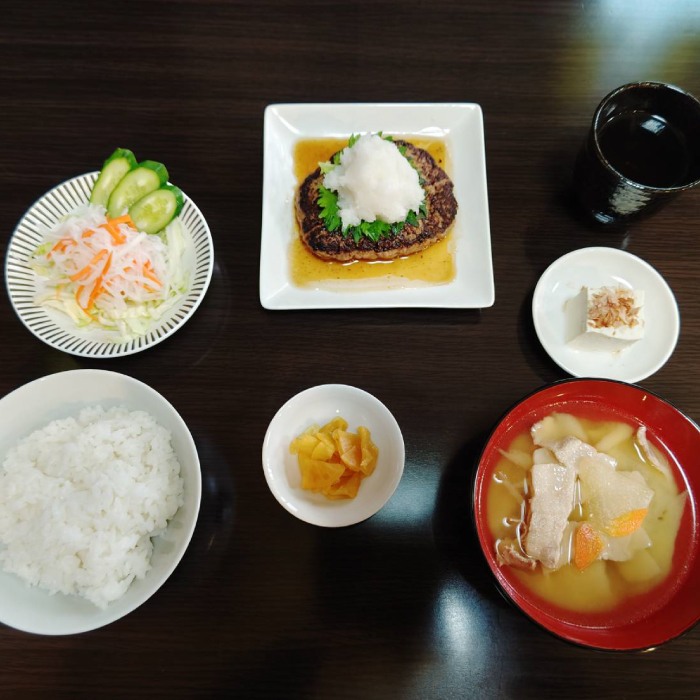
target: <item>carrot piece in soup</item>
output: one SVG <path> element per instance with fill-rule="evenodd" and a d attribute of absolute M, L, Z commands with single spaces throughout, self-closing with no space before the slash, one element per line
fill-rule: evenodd
<path fill-rule="evenodd" d="M 579 570 L 582 571 L 592 564 L 598 558 L 602 551 L 604 544 L 602 539 L 588 523 L 585 523 L 576 530 L 574 541 L 575 546 L 574 559 L 574 563 Z"/>
<path fill-rule="evenodd" d="M 631 511 L 620 516 L 611 521 L 605 528 L 606 533 L 614 537 L 621 537 L 631 534 L 640 528 L 649 510 L 644 508 Z"/>

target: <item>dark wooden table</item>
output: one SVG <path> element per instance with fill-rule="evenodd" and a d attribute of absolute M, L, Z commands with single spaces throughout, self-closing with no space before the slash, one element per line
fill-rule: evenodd
<path fill-rule="evenodd" d="M 573 160 L 598 102 L 612 87 L 641 78 L 668 81 L 700 94 L 700 6 L 693 2 L 472 0 L 369 2 L 36 2 L 5 0 L 0 21 L 0 171 L 2 251 L 17 220 L 40 194 L 71 176 L 94 169 L 118 145 L 166 162 L 178 184 L 197 202 L 211 225 L 217 256 L 213 282 L 200 309 L 179 333 L 149 351 L 121 360 L 89 362 L 49 349 L 23 328 L 4 297 L 0 307 L 0 395 L 47 373 L 82 367 L 109 368 L 143 380 L 168 397 L 189 425 L 201 455 L 204 490 L 199 524 L 185 558 L 165 586 L 140 609 L 102 630 L 69 638 L 42 638 L 0 626 L 0 698 L 232 697 L 277 699 L 624 698 L 697 698 L 700 694 L 700 628 L 650 654 L 608 655 L 571 646 L 541 631 L 499 597 L 474 541 L 467 505 L 474 460 L 487 432 L 512 401 L 564 375 L 539 347 L 529 315 L 533 286 L 546 265 L 569 250 L 592 245 L 620 246 L 646 259 L 666 277 L 681 304 L 682 334 L 672 361 L 644 384 L 700 419 L 700 307 L 697 278 L 700 195 L 686 194 L 661 213 L 620 233 L 591 231 L 578 220 L 567 195 Z M 269 313 L 258 302 L 263 110 L 268 103 L 300 101 L 471 101 L 483 105 L 497 303 L 483 312 L 422 310 Z M 404 431 L 407 458 L 404 476 L 389 508 L 358 526 L 335 531 L 312 527 L 290 516 L 270 495 L 261 468 L 260 449 L 267 424 L 282 402 L 309 385 L 350 381 L 386 402 Z"/>

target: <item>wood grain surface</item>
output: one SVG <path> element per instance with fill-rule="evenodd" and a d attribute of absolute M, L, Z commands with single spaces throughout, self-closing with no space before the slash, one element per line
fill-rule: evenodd
<path fill-rule="evenodd" d="M 95 169 L 117 145 L 163 162 L 205 214 L 215 239 L 216 265 L 209 293 L 193 318 L 171 338 L 145 353 L 113 361 L 84 361 L 53 350 L 31 336 L 14 316 L 4 292 L 0 301 L 0 395 L 47 373 L 82 367 L 113 369 L 145 381 L 170 400 L 190 427 L 200 452 L 204 490 L 199 524 L 186 555 L 166 585 L 140 609 L 104 629 L 73 637 L 43 639 L 0 626 L 0 698 L 188 697 L 311 700 L 341 699 L 564 698 L 697 698 L 700 692 L 700 628 L 650 654 L 603 654 L 571 646 L 541 631 L 499 597 L 474 540 L 467 508 L 474 461 L 489 430 L 508 406 L 537 387 L 565 376 L 536 342 L 530 311 L 533 288 L 542 271 L 564 252 L 591 245 L 621 247 L 644 258 L 662 273 L 676 294 L 682 317 L 681 341 L 668 364 L 643 384 L 700 420 L 700 296 L 698 292 L 700 193 L 687 193 L 657 215 L 617 233 L 589 230 L 571 205 L 569 186 L 573 162 L 599 100 L 615 86 L 641 79 L 669 81 L 700 95 L 700 5 L 690 0 L 608 0 L 573 2 L 562 0 L 314 2 L 261 1 L 41 2 L 5 0 L 0 9 L 0 253 L 20 216 L 37 197 L 66 178 Z M 258 301 L 263 109 L 270 102 L 470 101 L 482 104 L 485 122 L 496 305 L 484 311 L 397 310 L 269 313 Z M 270 495 L 261 469 L 260 450 L 266 427 L 279 406 L 304 387 L 327 382 L 350 382 L 376 395 L 392 410 L 404 432 L 407 458 L 403 480 L 386 509 L 360 525 L 336 531 L 313 527 L 291 517 Z"/>

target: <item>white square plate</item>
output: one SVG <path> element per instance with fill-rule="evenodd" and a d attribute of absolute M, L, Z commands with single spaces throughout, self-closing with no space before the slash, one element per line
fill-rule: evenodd
<path fill-rule="evenodd" d="M 482 111 L 478 104 L 459 103 L 455 104 L 283 104 L 267 106 L 264 118 L 264 166 L 260 285 L 260 301 L 264 308 L 275 310 L 338 308 L 419 307 L 483 308 L 493 305 L 495 297 L 490 238 Z M 348 138 L 353 133 L 380 131 L 409 139 L 413 136 L 444 138 L 451 165 L 447 172 L 454 184 L 454 192 L 459 208 L 452 233 L 455 259 L 456 275 L 453 281 L 444 285 L 412 286 L 407 280 L 405 286 L 369 290 L 337 291 L 321 288 L 296 286 L 291 279 L 289 249 L 295 230 L 293 203 L 297 184 L 294 173 L 293 154 L 296 141 L 308 138 Z"/>

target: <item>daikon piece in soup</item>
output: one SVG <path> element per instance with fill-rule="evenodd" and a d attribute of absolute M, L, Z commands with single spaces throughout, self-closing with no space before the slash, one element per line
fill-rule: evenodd
<path fill-rule="evenodd" d="M 677 536 L 682 522 L 687 496 L 666 456 L 648 440 L 645 427 L 617 421 L 596 421 L 563 413 L 553 413 L 515 437 L 493 470 L 487 493 L 487 519 L 499 565 L 516 580 L 548 604 L 584 615 L 606 612 L 605 621 L 610 621 L 609 611 L 622 610 L 627 621 L 636 614 L 633 609 L 665 602 L 661 591 L 672 570 Z M 646 593 L 653 597 L 642 606 L 636 605 Z M 625 601 L 634 601 L 636 606 L 624 606 Z"/>

